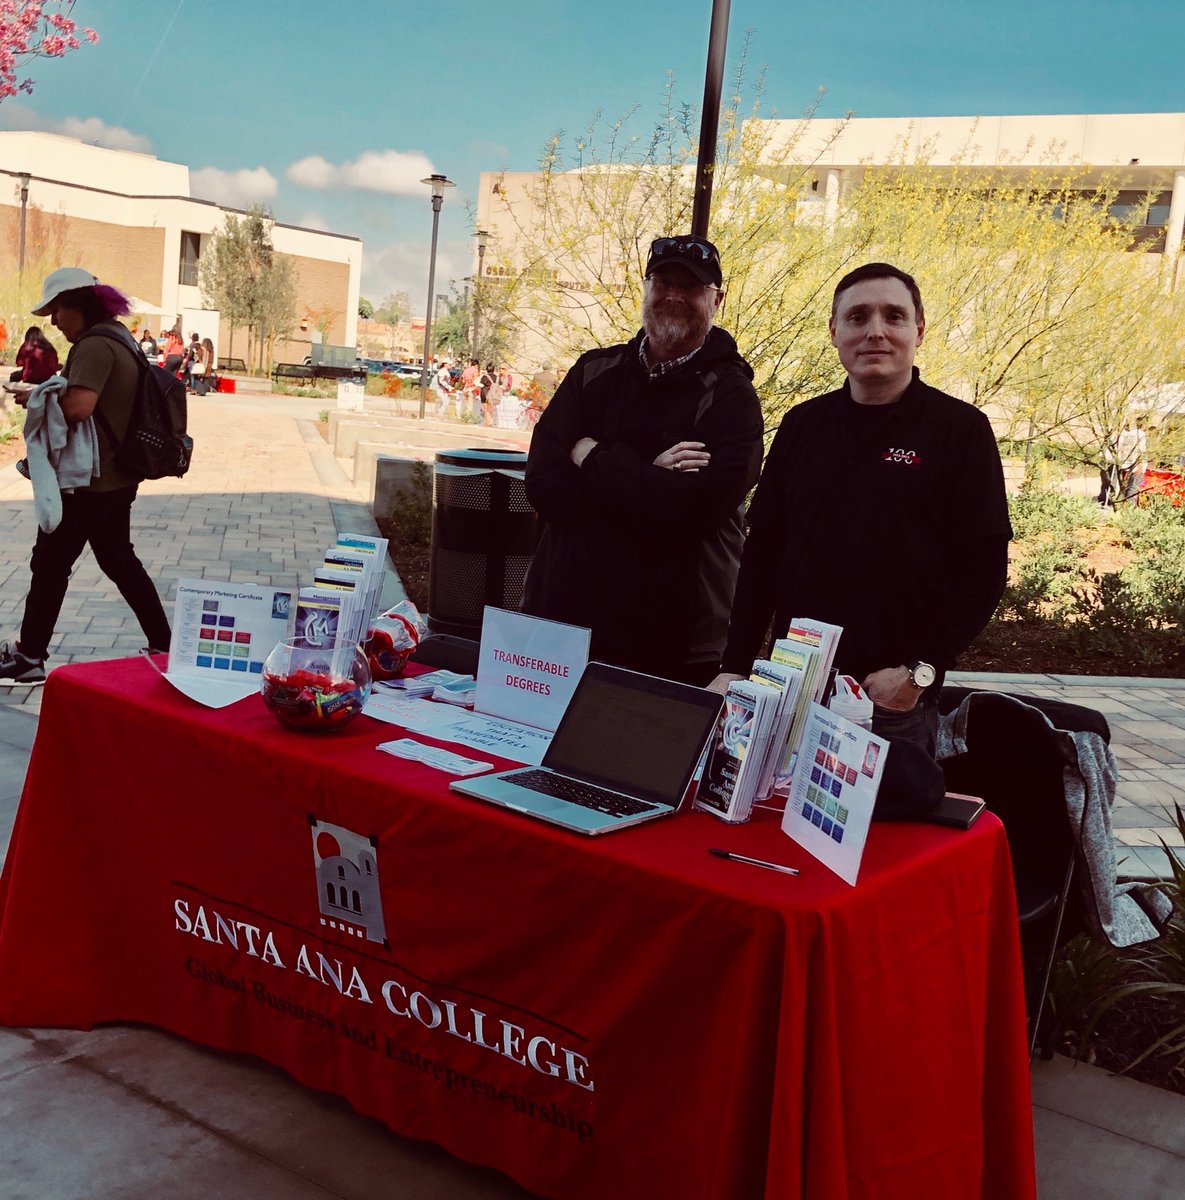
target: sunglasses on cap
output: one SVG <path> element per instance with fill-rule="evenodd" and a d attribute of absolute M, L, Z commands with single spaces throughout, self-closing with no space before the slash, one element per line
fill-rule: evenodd
<path fill-rule="evenodd" d="M 711 242 L 695 235 L 659 237 L 652 242 L 647 261 L 645 274 L 648 278 L 658 267 L 678 262 L 689 270 L 706 285 L 719 287 L 722 282 L 722 272 L 718 250 Z"/>
<path fill-rule="evenodd" d="M 685 258 L 695 258 L 704 263 L 719 262 L 719 255 L 715 246 L 705 240 L 692 235 L 686 236 L 664 237 L 653 240 L 649 253 L 652 259 L 674 256 Z"/>

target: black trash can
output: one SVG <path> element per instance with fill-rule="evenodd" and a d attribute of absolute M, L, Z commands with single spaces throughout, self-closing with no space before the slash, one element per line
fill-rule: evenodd
<path fill-rule="evenodd" d="M 435 457 L 434 493 L 427 624 L 433 632 L 479 639 L 485 605 L 517 611 L 521 602 L 525 578 L 538 538 L 537 516 L 526 498 L 524 477 L 527 454 L 518 451 L 467 449 L 438 452 Z"/>

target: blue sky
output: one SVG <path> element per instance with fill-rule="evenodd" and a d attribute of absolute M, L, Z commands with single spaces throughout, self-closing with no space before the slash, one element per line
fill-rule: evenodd
<path fill-rule="evenodd" d="M 470 272 L 472 232 L 464 201 L 474 202 L 481 170 L 530 170 L 552 132 L 583 130 L 596 110 L 617 118 L 637 104 L 639 133 L 655 119 L 669 70 L 680 98 L 698 106 L 701 100 L 711 0 L 539 0 L 319 3 L 295 0 L 76 0 L 75 18 L 98 29 L 102 40 L 59 61 L 34 64 L 34 94 L 0 102 L 0 128 L 46 128 L 190 165 L 195 193 L 240 206 L 261 200 L 283 221 L 324 227 L 364 238 L 363 293 L 376 302 L 398 287 L 423 306 L 432 210 L 420 178 L 435 169 L 456 181 L 442 212 L 437 291 Z M 729 36 L 730 69 L 751 29 L 750 63 L 767 71 L 767 107 L 784 116 L 799 115 L 825 87 L 822 115 L 892 116 L 1185 111 L 1185 75 L 1178 60 L 1185 41 L 1185 4 L 1054 0 L 837 0 L 800 6 L 777 0 L 733 0 Z"/>

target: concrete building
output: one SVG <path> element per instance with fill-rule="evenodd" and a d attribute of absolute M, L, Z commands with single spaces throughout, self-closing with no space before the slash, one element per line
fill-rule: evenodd
<path fill-rule="evenodd" d="M 227 321 L 205 310 L 198 282 L 198 265 L 215 232 L 221 228 L 226 214 L 240 212 L 190 195 L 189 167 L 140 153 L 102 148 L 51 133 L 15 131 L 0 133 L 0 272 L 17 269 L 21 224 L 24 217 L 26 262 L 51 268 L 81 264 L 142 302 L 140 313 L 153 326 L 168 327 L 180 319 L 184 332 L 210 333 L 221 355 L 231 343 Z M 350 346 L 356 345 L 362 245 L 357 237 L 275 223 L 272 236 L 274 249 L 291 260 L 297 283 L 297 329 L 274 346 L 278 361 L 301 361 L 325 324 L 325 342 Z M 241 358 L 247 347 L 246 330 L 235 329 L 232 351 Z M 15 313 L 13 327 L 27 323 L 28 314 Z"/>
<path fill-rule="evenodd" d="M 1111 210 L 1116 216 L 1126 216 L 1134 209 L 1140 210 L 1139 241 L 1145 251 L 1178 254 L 1185 228 L 1185 113 L 970 117 L 870 118 L 760 121 L 771 133 L 768 157 L 773 161 L 787 144 L 795 142 L 790 157 L 795 163 L 813 165 L 809 190 L 800 198 L 799 212 L 816 207 L 823 219 L 833 216 L 846 189 L 858 186 L 865 169 L 900 159 L 904 147 L 906 162 L 924 147 L 927 164 L 939 169 L 956 165 L 989 168 L 1007 166 L 1039 183 L 1043 176 L 1055 177 L 1067 167 L 1087 167 L 1082 180 L 1088 185 L 1118 173 L 1124 186 Z"/>

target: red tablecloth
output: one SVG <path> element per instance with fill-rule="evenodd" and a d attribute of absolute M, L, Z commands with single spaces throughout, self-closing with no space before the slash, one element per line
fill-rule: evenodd
<path fill-rule="evenodd" d="M 787 840 L 771 817 L 733 830 L 705 814 L 685 814 L 600 839 L 585 839 L 449 793 L 442 774 L 374 751 L 400 731 L 365 718 L 328 739 L 284 732 L 254 697 L 219 712 L 182 698 L 142 660 L 62 668 L 52 674 L 0 892 L 0 1023 L 84 1028 L 107 1021 L 147 1022 L 212 1046 L 255 1053 L 409 1135 L 433 1140 L 463 1158 L 497 1167 L 543 1195 L 582 1198 L 876 1197 L 1022 1200 L 1035 1194 L 1022 992 L 1007 847 L 1000 825 L 988 815 L 967 834 L 911 824 L 874 826 L 857 888 L 849 887 Z M 709 857 L 715 845 L 800 866 L 798 879 Z"/>

